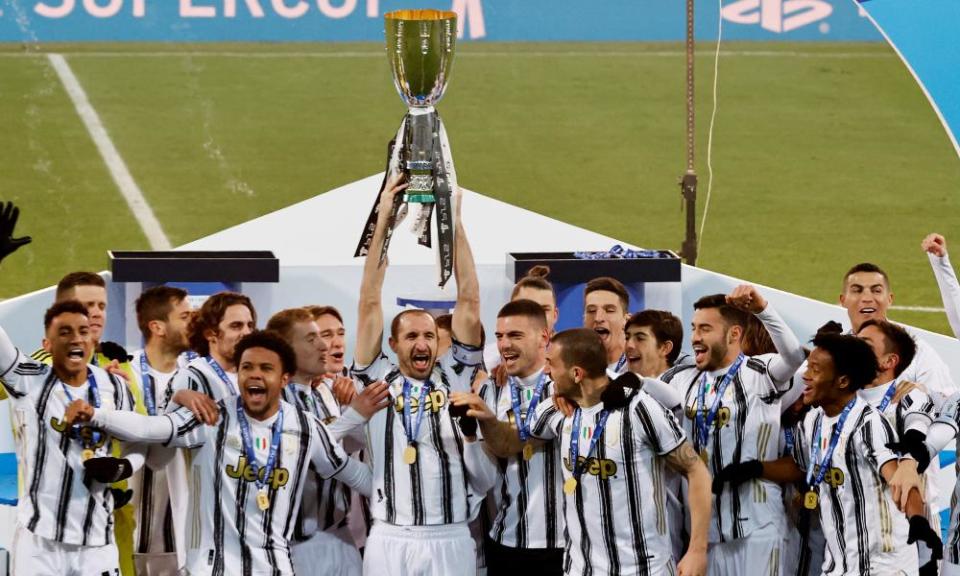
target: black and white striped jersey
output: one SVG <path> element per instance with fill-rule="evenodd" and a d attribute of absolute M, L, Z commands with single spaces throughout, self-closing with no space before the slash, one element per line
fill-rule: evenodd
<path fill-rule="evenodd" d="M 822 482 L 818 487 L 820 523 L 827 543 L 823 569 L 824 576 L 882 575 L 893 574 L 915 574 L 917 569 L 917 547 L 906 544 L 909 527 L 906 518 L 898 509 L 880 472 L 882 465 L 899 457 L 885 445 L 897 439 L 893 429 L 883 417 L 861 398 L 857 398 L 847 417 Z M 819 460 L 823 459 L 840 415 L 829 417 L 819 407 L 810 411 L 800 425 L 793 457 L 804 471 L 811 467 L 811 447 L 819 444 Z"/>
<path fill-rule="evenodd" d="M 293 539 L 302 494 L 310 465 L 321 478 L 330 478 L 348 466 L 349 458 L 319 420 L 285 402 L 280 404 L 283 413 L 282 432 L 276 465 L 266 482 L 270 504 L 266 511 L 259 510 L 254 472 L 246 457 L 237 416 L 238 395 L 220 401 L 220 419 L 215 426 L 203 426 L 187 408 L 181 408 L 167 415 L 173 424 L 173 435 L 168 445 L 191 449 L 193 453 L 189 484 L 194 505 L 189 519 L 191 536 L 187 546 L 187 570 L 193 575 L 255 574 L 293 574 L 288 545 Z M 280 412 L 262 422 L 248 416 L 251 438 L 262 477 L 269 452 L 273 425 Z"/>
<path fill-rule="evenodd" d="M 449 411 L 449 393 L 455 391 L 470 391 L 473 380 L 480 367 L 480 349 L 467 347 L 455 341 L 449 351 L 438 359 L 430 380 L 432 387 L 426 392 L 422 392 L 423 382 L 410 379 L 411 417 L 415 421 L 420 410 L 425 410 L 416 441 L 416 460 L 410 465 L 403 458 L 408 445 L 404 426 L 403 391 L 405 378 L 397 366 L 382 354 L 368 366 L 351 370 L 359 386 L 366 386 L 380 380 L 388 382 L 392 405 L 376 413 L 366 425 L 367 439 L 366 453 L 373 466 L 373 491 L 370 502 L 373 519 L 396 525 L 409 526 L 433 525 L 466 522 L 478 507 L 479 498 L 470 487 L 464 456 L 464 440 L 457 424 Z M 423 405 L 418 404 L 422 393 L 424 397 Z"/>
<path fill-rule="evenodd" d="M 3 368 L 2 383 L 12 403 L 12 416 L 18 444 L 18 463 L 24 483 L 24 492 L 19 501 L 17 513 L 18 523 L 36 535 L 52 541 L 79 546 L 101 546 L 114 542 L 113 523 L 113 499 L 110 486 L 86 479 L 83 464 L 84 449 L 92 450 L 95 456 L 108 456 L 113 440 L 111 436 L 90 426 L 75 428 L 66 425 L 63 421 L 66 408 L 73 400 L 83 399 L 96 406 L 95 395 L 88 382 L 80 386 L 67 386 L 58 379 L 51 366 L 30 358 L 18 351 L 15 362 Z M 90 364 L 86 369 L 94 376 L 102 411 L 133 410 L 133 398 L 125 382 Z"/>
<path fill-rule="evenodd" d="M 933 401 L 926 392 L 918 388 L 912 390 L 898 402 L 893 402 L 892 398 L 885 401 L 884 398 L 889 394 L 892 386 L 894 391 L 899 379 L 879 386 L 859 390 L 858 395 L 877 411 L 882 414 L 895 431 L 898 437 L 910 429 L 917 430 L 925 434 L 936 416 L 936 409 Z"/>
<path fill-rule="evenodd" d="M 309 539 L 315 532 L 341 527 L 346 520 L 349 511 L 351 495 L 348 487 L 332 478 L 326 479 L 318 475 L 311 464 L 305 485 L 301 505 L 294 533 L 294 541 L 303 541 Z M 326 425 L 333 423 L 340 415 L 340 408 L 326 382 L 314 387 L 290 381 L 283 390 L 283 397 L 286 402 L 297 407 L 301 411 L 311 414 Z"/>
<path fill-rule="evenodd" d="M 587 457 L 591 438 L 604 410 L 610 411 L 595 450 L 584 462 L 584 471 L 573 494 L 564 494 L 564 513 L 566 525 L 565 574 L 654 574 L 669 573 L 673 566 L 668 515 L 666 509 L 665 461 L 662 457 L 680 446 L 686 438 L 680 424 L 669 410 L 641 390 L 615 403 L 609 401 L 581 410 L 580 430 L 573 430 L 574 418 L 567 418 L 549 400 L 537 407 L 533 428 L 536 437 L 559 444 L 563 480 L 572 478 L 571 453 L 571 434 L 579 435 L 578 461 Z"/>
<path fill-rule="evenodd" d="M 236 372 L 224 372 L 226 382 L 213 366 L 212 361 L 202 356 L 199 356 L 188 363 L 186 367 L 178 370 L 170 382 L 165 395 L 164 406 L 169 402 L 175 392 L 183 389 L 201 392 L 217 401 L 227 397 L 238 395 L 239 391 Z"/>
<path fill-rule="evenodd" d="M 499 504 L 488 536 L 501 545 L 516 548 L 559 548 L 564 546 L 562 508 L 563 498 L 560 465 L 560 446 L 558 442 L 548 442 L 535 448 L 530 461 L 519 454 L 498 461 L 498 479 L 494 488 Z M 480 389 L 479 394 L 502 421 L 515 421 L 510 384 L 498 387 L 493 380 L 488 380 Z M 523 418 L 533 419 L 526 415 L 543 369 L 525 378 L 517 378 L 520 405 Z M 554 390 L 553 384 L 547 375 L 539 402 L 544 402 L 552 397 Z"/>
<path fill-rule="evenodd" d="M 700 403 L 701 386 L 705 387 L 705 404 L 708 409 L 713 406 L 717 387 L 728 372 L 729 366 L 710 372 L 690 368 L 676 373 L 670 382 L 683 394 L 683 427 L 698 451 L 706 451 L 708 470 L 714 475 L 731 463 L 751 460 L 768 461 L 777 460 L 780 431 L 780 397 L 792 384 L 792 378 L 785 383 L 776 381 L 770 376 L 769 365 L 778 355 L 766 354 L 745 359 L 725 390 L 717 409 L 706 446 L 699 446 L 696 412 L 703 409 Z M 709 542 L 725 542 L 747 536 L 755 530 L 772 523 L 783 529 L 785 520 L 781 487 L 776 483 L 761 479 L 755 479 L 744 483 L 735 489 L 725 486 L 720 496 L 714 495 Z"/>
<path fill-rule="evenodd" d="M 174 532 L 174 519 L 172 513 L 166 467 L 152 468 L 148 465 L 141 468 L 129 479 L 129 488 L 134 492 L 134 498 L 136 525 L 134 532 L 134 550 L 138 553 L 167 553 L 176 551 Z M 147 374 L 151 379 L 151 388 L 158 413 L 162 414 L 162 407 L 166 400 L 166 390 L 175 372 L 160 372 L 147 363 Z M 144 383 L 145 376 L 141 370 L 141 360 L 144 350 L 134 351 L 130 363 L 141 391 L 146 394 Z"/>

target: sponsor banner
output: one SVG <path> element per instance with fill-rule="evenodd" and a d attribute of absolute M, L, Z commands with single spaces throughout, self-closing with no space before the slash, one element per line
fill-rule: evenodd
<path fill-rule="evenodd" d="M 496 41 L 676 41 L 685 38 L 685 11 L 684 2 L 657 0 L 343 0 L 0 0 L 0 42 L 108 41 L 164 41 L 187 42 L 226 41 L 383 41 L 383 13 L 400 8 L 433 8 L 456 11 L 460 16 L 460 37 L 466 39 Z M 850 41 L 882 39 L 851 0 L 727 0 L 720 11 L 724 19 L 724 37 L 730 40 L 778 40 Z M 719 3 L 697 2 L 697 35 L 707 41 L 716 37 Z"/>

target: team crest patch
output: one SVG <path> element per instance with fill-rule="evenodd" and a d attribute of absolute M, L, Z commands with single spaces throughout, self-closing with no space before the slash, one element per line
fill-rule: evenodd
<path fill-rule="evenodd" d="M 241 446 L 241 440 L 239 435 L 229 435 L 227 438 L 227 445 L 232 448 L 240 450 Z"/>

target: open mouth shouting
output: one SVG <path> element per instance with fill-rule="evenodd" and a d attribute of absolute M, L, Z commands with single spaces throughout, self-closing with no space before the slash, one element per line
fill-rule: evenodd
<path fill-rule="evenodd" d="M 248 399 L 255 401 L 265 401 L 267 392 L 266 387 L 261 381 L 249 381 L 245 389 L 248 397 Z"/>
<path fill-rule="evenodd" d="M 605 327 L 601 326 L 595 326 L 594 330 L 600 337 L 602 341 L 603 341 L 605 345 L 608 341 L 611 335 L 610 330 Z"/>
<path fill-rule="evenodd" d="M 430 370 L 431 366 L 431 354 L 428 352 L 424 352 L 414 351 L 411 356 L 411 364 L 413 369 L 417 372 L 422 374 Z"/>
<path fill-rule="evenodd" d="M 79 346 L 75 346 L 68 349 L 67 356 L 68 361 L 75 363 L 84 363 L 86 360 L 86 356 L 85 352 L 83 348 Z"/>
<path fill-rule="evenodd" d="M 505 367 L 509 370 L 513 368 L 516 364 L 520 357 L 520 355 L 517 351 L 513 350 L 502 351 L 501 354 Z"/>
<path fill-rule="evenodd" d="M 698 343 L 692 344 L 692 349 L 694 353 L 694 360 L 697 365 L 700 366 L 707 362 L 709 352 L 709 348 L 705 345 Z"/>

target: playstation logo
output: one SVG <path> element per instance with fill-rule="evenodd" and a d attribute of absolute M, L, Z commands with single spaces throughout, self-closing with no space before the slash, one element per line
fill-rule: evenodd
<path fill-rule="evenodd" d="M 737 0 L 721 8 L 722 19 L 739 24 L 758 24 L 766 30 L 776 33 L 785 33 L 825 19 L 831 15 L 833 11 L 832 5 L 827 0 Z"/>

